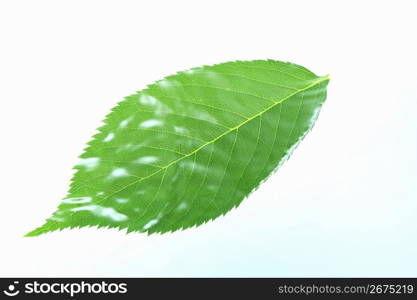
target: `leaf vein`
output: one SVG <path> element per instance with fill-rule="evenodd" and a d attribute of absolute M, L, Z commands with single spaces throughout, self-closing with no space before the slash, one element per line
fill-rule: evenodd
<path fill-rule="evenodd" d="M 324 81 L 329 80 L 326 76 L 311 83 L 305 87 L 300 89 L 278 101 L 269 106 L 262 111 L 251 117 L 235 127 L 227 131 L 215 138 L 202 145 L 187 155 L 171 162 L 167 165 L 159 170 L 151 174 L 129 184 L 117 191 L 105 197 L 102 201 L 104 201 L 115 194 L 125 189 L 134 184 L 136 184 L 158 173 L 162 170 L 165 170 L 182 159 L 192 155 L 196 152 L 200 150 L 208 145 L 213 143 L 227 134 L 237 129 L 262 114 L 268 111 L 277 105 L 281 103 L 295 95 L 301 92 L 309 89 Z"/>

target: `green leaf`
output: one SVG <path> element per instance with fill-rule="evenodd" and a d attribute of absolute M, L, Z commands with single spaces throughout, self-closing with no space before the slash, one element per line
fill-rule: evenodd
<path fill-rule="evenodd" d="M 26 235 L 33 236 L 60 229 L 88 226 L 117 228 L 149 233 L 173 231 L 199 225 L 223 215 L 238 205 L 287 158 L 313 125 L 326 96 L 326 87 L 330 77 L 320 77 L 298 65 L 270 60 L 232 62 L 195 68 L 169 76 L 126 98 L 113 109 L 82 155 L 68 193 L 54 214 L 41 226 Z"/>

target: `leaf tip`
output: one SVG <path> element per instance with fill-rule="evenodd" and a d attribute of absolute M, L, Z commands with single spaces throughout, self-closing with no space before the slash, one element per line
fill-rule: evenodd
<path fill-rule="evenodd" d="M 25 234 L 24 237 L 33 237 L 41 235 L 47 233 L 47 232 L 56 230 L 59 228 L 51 228 L 49 225 L 51 224 L 47 222 L 46 223 L 39 227 Z"/>
<path fill-rule="evenodd" d="M 36 228 L 36 229 L 29 232 L 24 235 L 23 237 L 33 237 L 41 235 L 41 234 L 45 232 L 42 229 L 42 227 L 38 227 L 40 228 Z"/>

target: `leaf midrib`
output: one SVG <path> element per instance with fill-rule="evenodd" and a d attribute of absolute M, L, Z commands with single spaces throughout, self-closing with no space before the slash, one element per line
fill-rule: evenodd
<path fill-rule="evenodd" d="M 214 143 L 221 138 L 226 135 L 237 129 L 254 119 L 263 114 L 292 97 L 321 83 L 329 80 L 329 76 L 328 75 L 319 78 L 305 87 L 297 90 L 289 95 L 278 101 L 272 104 L 260 112 L 249 118 L 244 121 L 238 125 L 229 129 L 217 137 L 211 140 L 200 146 L 191 152 L 171 162 L 165 166 L 147 176 L 141 178 L 130 183 L 126 185 L 120 189 L 110 194 L 95 203 L 100 203 L 106 200 L 112 196 L 122 191 L 131 186 L 147 179 L 151 177 L 164 170 L 166 170 L 171 166 L 182 160 L 195 154 L 200 150 L 209 145 Z"/>

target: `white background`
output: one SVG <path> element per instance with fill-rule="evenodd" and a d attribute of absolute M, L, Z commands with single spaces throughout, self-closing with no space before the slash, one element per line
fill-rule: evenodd
<path fill-rule="evenodd" d="M 0 276 L 417 276 L 417 120 L 417 82 L 416 1 L 154 1 L 2 1 L 0 5 L 0 123 L 1 216 Z M 295 62 L 320 75 L 331 74 L 328 97 L 316 126 L 285 165 L 238 208 L 225 216 L 198 228 L 165 235 L 126 234 L 114 230 L 96 229 L 67 230 L 32 238 L 23 238 L 24 234 L 38 226 L 51 214 L 65 194 L 78 156 L 112 106 L 126 96 L 165 76 L 187 68 L 239 59 L 246 60 L 266 58 Z"/>

